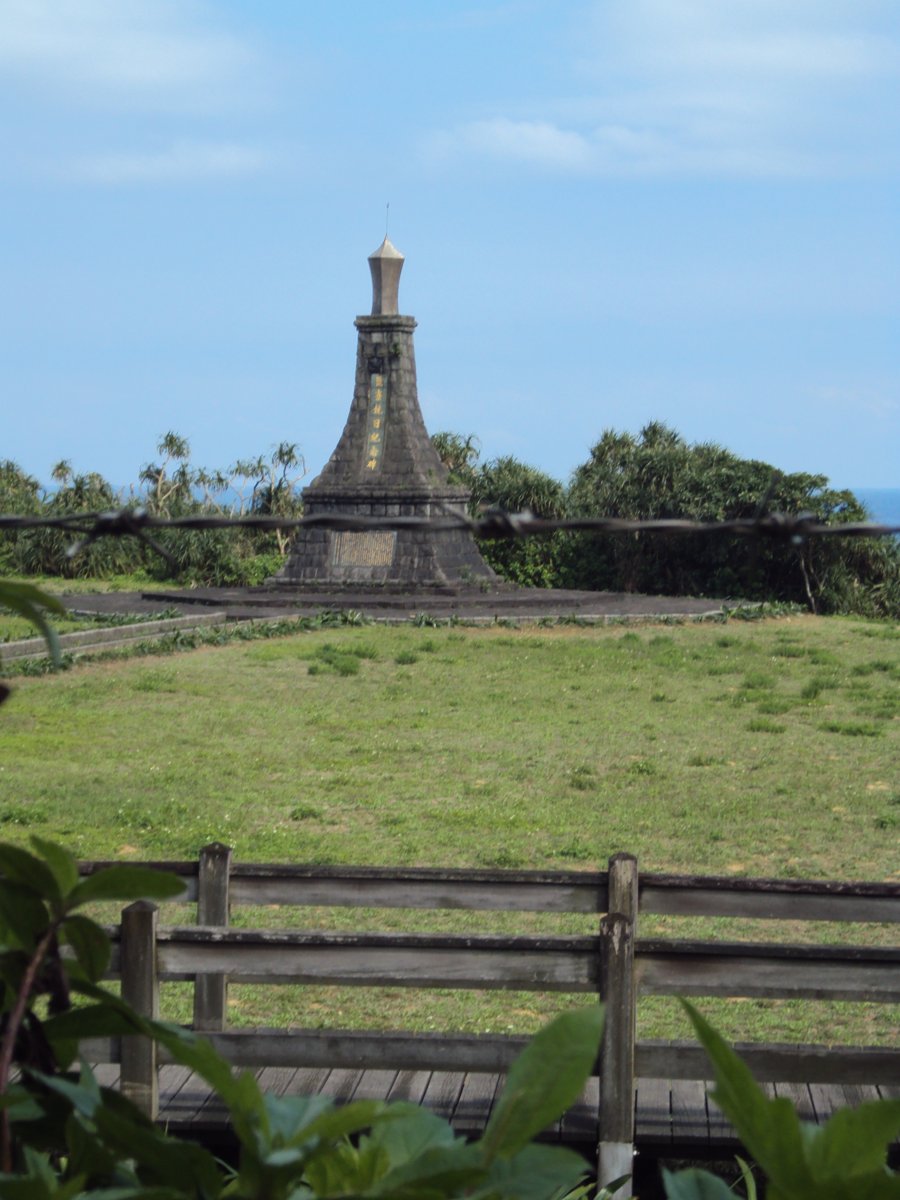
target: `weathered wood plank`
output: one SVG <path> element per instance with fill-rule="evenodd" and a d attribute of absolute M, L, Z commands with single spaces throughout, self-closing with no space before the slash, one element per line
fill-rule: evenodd
<path fill-rule="evenodd" d="M 200 973 L 221 972 L 246 982 L 330 983 L 340 985 L 532 990 L 585 992 L 599 990 L 596 938 L 508 938 L 437 935 L 323 934 L 178 927 L 159 931 L 158 954 L 162 979 L 190 978 Z"/>
<path fill-rule="evenodd" d="M 297 1068 L 291 1067 L 264 1067 L 255 1072 L 256 1080 L 261 1091 L 278 1095 L 284 1095 L 290 1092 L 293 1081 L 297 1073 Z"/>
<path fill-rule="evenodd" d="M 801 1120 L 815 1123 L 816 1115 L 809 1089 L 808 1083 L 800 1082 L 775 1081 L 773 1085 L 776 1097 L 786 1098 L 793 1104 Z"/>
<path fill-rule="evenodd" d="M 601 1051 L 600 1077 L 599 1140 L 602 1148 L 605 1143 L 633 1143 L 634 1091 L 634 1065 L 635 993 L 633 921 L 617 911 L 605 916 L 601 921 L 601 976 L 603 980 L 603 998 L 606 1004 L 606 1020 Z M 601 1178 L 613 1178 L 602 1171 Z"/>
<path fill-rule="evenodd" d="M 367 1069 L 362 1072 L 362 1076 L 354 1096 L 354 1100 L 385 1100 L 390 1093 L 398 1073 L 396 1069 Z"/>
<path fill-rule="evenodd" d="M 900 950 L 885 948 L 847 947 L 815 947 L 759 944 L 637 941 L 635 955 L 640 989 L 644 994 L 862 1000 L 900 1002 Z"/>
<path fill-rule="evenodd" d="M 738 1139 L 733 1127 L 710 1095 L 715 1085 L 712 1081 L 706 1080 L 703 1085 L 706 1096 L 706 1113 L 710 1144 L 731 1143 Z"/>
<path fill-rule="evenodd" d="M 457 1133 L 467 1137 L 480 1136 L 488 1122 L 498 1091 L 503 1079 L 502 1075 L 479 1072 L 467 1072 L 464 1077 L 463 1085 L 454 1110 L 450 1118 L 452 1124 Z"/>
<path fill-rule="evenodd" d="M 505 1071 L 530 1041 L 526 1036 L 475 1035 L 347 1030 L 263 1029 L 259 1030 L 236 1030 L 210 1035 L 210 1041 L 228 1061 L 241 1066 L 277 1065 L 358 1067 L 363 1066 L 402 1069 Z"/>
<path fill-rule="evenodd" d="M 159 978 L 157 968 L 158 909 L 147 901 L 137 901 L 126 908 L 122 914 L 121 966 L 123 999 L 143 1017 L 159 1019 Z M 156 1118 L 158 1107 L 158 1080 L 157 1043 L 150 1038 L 130 1034 L 121 1039 L 121 1084 L 123 1094 L 151 1119 Z"/>
<path fill-rule="evenodd" d="M 341 1068 L 332 1070 L 320 1088 L 320 1094 L 330 1097 L 338 1104 L 347 1103 L 352 1099 L 355 1091 L 362 1078 L 364 1072 L 360 1069 Z"/>
<path fill-rule="evenodd" d="M 809 1090 L 818 1124 L 823 1124 L 840 1108 L 844 1106 L 842 1089 L 838 1085 L 811 1084 Z"/>
<path fill-rule="evenodd" d="M 79 1043 L 79 1052 L 86 1062 L 93 1064 L 106 1064 L 119 1063 L 121 1059 L 121 1039 L 117 1037 L 98 1037 L 96 1038 L 82 1039 Z"/>
<path fill-rule="evenodd" d="M 320 1093 L 327 1080 L 330 1073 L 330 1068 L 326 1066 L 313 1068 L 301 1068 L 296 1070 L 284 1094 L 300 1096 L 312 1096 Z"/>
<path fill-rule="evenodd" d="M 596 1145 L 599 1139 L 600 1082 L 597 1076 L 589 1078 L 580 1096 L 573 1106 L 563 1115 L 559 1123 L 559 1138 L 564 1144 L 573 1143 L 590 1143 Z"/>
<path fill-rule="evenodd" d="M 855 1047 L 783 1044 L 736 1043 L 734 1047 L 759 1081 L 796 1082 L 886 1083 L 900 1077 L 900 1048 L 882 1047 Z M 636 1044 L 636 1072 L 640 1077 L 653 1076 L 672 1078 L 705 1078 L 709 1071 L 709 1060 L 704 1050 L 695 1043 L 646 1041 Z"/>
<path fill-rule="evenodd" d="M 458 908 L 601 913 L 607 911 L 606 872 L 527 871 L 414 868 L 329 867 L 300 864 L 240 864 L 232 866 L 231 883 L 234 902 L 241 905 L 285 904 L 317 906 Z M 900 921 L 900 889 L 896 884 L 873 881 L 817 881 L 700 876 L 644 873 L 641 880 L 640 911 L 659 914 L 729 916 L 797 920 Z M 197 900 L 197 861 L 145 863 L 185 877 L 185 901 Z M 83 876 L 109 866 L 109 862 L 81 862 Z"/>
<path fill-rule="evenodd" d="M 405 1101 L 416 1104 L 420 1104 L 431 1078 L 431 1071 L 400 1070 L 387 1097 L 388 1102 Z"/>
<path fill-rule="evenodd" d="M 817 1122 L 822 1125 L 837 1111 L 843 1108 L 852 1108 L 879 1098 L 878 1090 L 875 1086 L 857 1085 L 836 1085 L 810 1084 L 809 1090 Z"/>
<path fill-rule="evenodd" d="M 779 880 L 718 879 L 710 877 L 666 877 L 644 874 L 641 881 L 640 912 L 667 915 L 747 917 L 757 919 L 874 922 L 900 922 L 900 889 L 890 884 L 840 884 Z"/>
<path fill-rule="evenodd" d="M 286 905 L 570 912 L 602 912 L 606 910 L 606 873 L 458 869 L 335 867 L 296 865 L 238 864 L 231 873 L 233 902 L 243 905 L 281 904 Z"/>
<path fill-rule="evenodd" d="M 673 1080 L 671 1086 L 672 1139 L 676 1143 L 683 1141 L 707 1141 L 709 1137 L 709 1128 L 707 1116 L 705 1086 L 704 1081 L 684 1080 Z"/>
<path fill-rule="evenodd" d="M 672 1142 L 671 1085 L 667 1078 L 641 1077 L 637 1079 L 635 1115 L 636 1129 L 636 1140 L 668 1143 Z"/>
<path fill-rule="evenodd" d="M 420 1103 L 444 1119 L 449 1121 L 456 1107 L 463 1088 L 465 1076 L 463 1072 L 433 1072 L 420 1102 Z"/>
<path fill-rule="evenodd" d="M 163 1122 L 190 1122 L 198 1108 L 202 1106 L 210 1092 L 209 1084 L 189 1069 L 172 1064 L 162 1068 L 160 1076 L 160 1106 L 158 1119 Z"/>
<path fill-rule="evenodd" d="M 117 1088 L 120 1083 L 120 1067 L 118 1062 L 107 1062 L 105 1063 L 95 1063 L 92 1068 L 96 1081 L 101 1088 Z"/>
<path fill-rule="evenodd" d="M 229 884 L 232 852 L 230 848 L 220 843 L 213 843 L 204 847 L 200 854 L 198 885 L 197 923 L 204 926 L 228 926 L 230 913 Z M 220 973 L 213 975 L 198 975 L 195 981 L 193 1028 L 200 1031 L 224 1030 L 226 1022 L 227 975 Z"/>

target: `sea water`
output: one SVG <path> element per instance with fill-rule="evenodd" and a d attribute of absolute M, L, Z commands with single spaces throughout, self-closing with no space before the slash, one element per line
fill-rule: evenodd
<path fill-rule="evenodd" d="M 900 488 L 852 488 L 850 489 L 866 507 L 869 511 L 873 520 L 882 524 L 893 525 L 900 525 Z"/>

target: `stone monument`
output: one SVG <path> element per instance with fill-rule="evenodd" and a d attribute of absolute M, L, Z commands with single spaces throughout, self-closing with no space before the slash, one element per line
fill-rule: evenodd
<path fill-rule="evenodd" d="M 321 474 L 303 491 L 304 515 L 346 514 L 358 517 L 434 517 L 465 513 L 469 491 L 448 483 L 448 473 L 430 441 L 419 406 L 413 340 L 416 319 L 399 314 L 398 289 L 404 257 L 387 239 L 369 258 L 373 289 L 372 315 L 355 318 L 358 340 L 354 396 L 342 436 Z M 392 529 L 335 531 L 312 526 L 300 529 L 284 566 L 273 581 L 276 586 L 385 587 L 460 585 L 495 581 L 495 575 L 482 558 L 468 530 Z"/>

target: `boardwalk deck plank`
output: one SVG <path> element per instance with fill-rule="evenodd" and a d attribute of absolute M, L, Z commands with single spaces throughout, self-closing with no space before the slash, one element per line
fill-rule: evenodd
<path fill-rule="evenodd" d="M 777 1096 L 789 1099 L 793 1104 L 801 1120 L 815 1123 L 816 1115 L 808 1084 L 798 1083 L 776 1083 L 775 1088 Z"/>
<path fill-rule="evenodd" d="M 300 1096 L 309 1096 L 319 1094 L 328 1077 L 331 1072 L 330 1068 L 302 1068 L 296 1070 L 285 1094 Z"/>
<path fill-rule="evenodd" d="M 354 1100 L 384 1100 L 389 1094 L 398 1074 L 397 1070 L 385 1069 L 363 1070 L 362 1077 L 354 1094 Z"/>
<path fill-rule="evenodd" d="M 339 1104 L 359 1099 L 403 1100 L 425 1106 L 452 1123 L 458 1134 L 475 1138 L 482 1133 L 504 1084 L 503 1075 L 480 1072 L 419 1071 L 270 1067 L 255 1072 L 262 1090 L 279 1095 L 326 1095 Z M 738 1148 L 736 1132 L 709 1096 L 711 1082 L 641 1078 L 636 1087 L 635 1141 L 638 1146 L 693 1145 L 699 1148 Z M 172 1064 L 161 1067 L 160 1122 L 184 1128 L 226 1128 L 229 1113 L 205 1081 L 187 1067 Z M 780 1083 L 763 1085 L 767 1095 L 787 1098 L 794 1104 L 801 1119 L 822 1124 L 838 1109 L 877 1099 L 900 1098 L 900 1086 L 844 1085 Z M 582 1145 L 595 1141 L 598 1130 L 599 1082 L 594 1076 L 570 1110 L 542 1135 L 546 1139 Z M 101 1065 L 105 1086 L 113 1086 L 118 1072 L 114 1064 Z"/>
<path fill-rule="evenodd" d="M 293 1080 L 297 1073 L 297 1067 L 267 1067 L 259 1070 L 254 1074 L 261 1091 L 281 1096 L 289 1092 Z"/>
<path fill-rule="evenodd" d="M 710 1092 L 714 1089 L 715 1085 L 713 1081 L 708 1081 L 703 1084 L 706 1095 L 706 1111 L 710 1144 L 733 1143 L 737 1136 L 731 1123 L 711 1097 Z"/>
<path fill-rule="evenodd" d="M 657 1078 L 639 1078 L 636 1087 L 636 1103 L 635 1120 L 636 1140 L 672 1142 L 671 1087 L 668 1080 Z"/>
<path fill-rule="evenodd" d="M 709 1126 L 707 1120 L 705 1086 L 702 1080 L 672 1080 L 671 1088 L 672 1138 L 674 1142 L 689 1141 L 707 1142 L 709 1137 Z"/>
<path fill-rule="evenodd" d="M 469 1137 L 480 1136 L 488 1122 L 502 1078 L 500 1075 L 481 1072 L 467 1072 L 454 1110 L 450 1119 L 455 1130 L 458 1134 Z"/>
<path fill-rule="evenodd" d="M 421 1103 L 439 1116 L 446 1120 L 450 1120 L 461 1094 L 465 1077 L 463 1072 L 442 1072 L 433 1073 L 423 1096 Z"/>
<path fill-rule="evenodd" d="M 333 1069 L 320 1089 L 320 1093 L 329 1097 L 339 1104 L 349 1102 L 353 1097 L 355 1091 L 362 1078 L 363 1073 L 362 1069 L 352 1068 Z"/>
<path fill-rule="evenodd" d="M 395 1080 L 386 1098 L 389 1102 L 406 1101 L 417 1104 L 421 1103 L 431 1078 L 432 1073 L 428 1071 L 403 1070 L 398 1072 Z"/>
<path fill-rule="evenodd" d="M 559 1124 L 559 1136 L 562 1143 L 577 1142 L 596 1142 L 599 1135 L 599 1080 L 592 1076 L 587 1082 L 578 1100 L 563 1116 Z"/>
<path fill-rule="evenodd" d="M 98 1084 L 102 1087 L 111 1088 L 118 1088 L 120 1077 L 120 1067 L 118 1063 L 102 1063 L 94 1066 L 93 1071 Z"/>

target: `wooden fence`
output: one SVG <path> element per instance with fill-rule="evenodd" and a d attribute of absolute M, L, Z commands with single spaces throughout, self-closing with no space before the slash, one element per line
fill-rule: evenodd
<path fill-rule="evenodd" d="M 226 1028 L 227 981 L 421 988 L 499 989 L 590 994 L 605 1000 L 608 1018 L 599 1064 L 599 1178 L 629 1174 L 634 1141 L 634 1093 L 637 1078 L 706 1079 L 710 1068 L 699 1046 L 678 1042 L 636 1042 L 634 1017 L 639 994 L 900 1002 L 900 948 L 636 937 L 640 914 L 860 923 L 900 921 L 900 885 L 881 883 L 847 883 L 639 874 L 636 858 L 614 855 L 604 873 L 234 864 L 229 848 L 213 843 L 193 862 L 150 864 L 180 873 L 185 884 L 182 900 L 197 905 L 197 925 L 161 927 L 155 906 L 140 901 L 126 909 L 114 938 L 113 972 L 121 977 L 123 993 L 140 1012 L 156 1014 L 160 981 L 194 980 L 194 1028 L 207 1032 L 224 1057 L 241 1066 L 351 1067 L 504 1072 L 528 1038 L 481 1035 L 321 1030 L 230 1030 Z M 229 928 L 229 911 L 236 905 L 484 910 L 598 915 L 598 933 L 590 936 L 322 932 Z M 828 1046 L 742 1044 L 739 1049 L 760 1081 L 896 1085 L 900 1079 L 900 1049 Z M 95 1061 L 121 1061 L 122 1088 L 149 1113 L 157 1112 L 157 1048 L 137 1037 L 93 1043 L 86 1050 Z M 85 864 L 83 874 L 107 864 Z"/>

